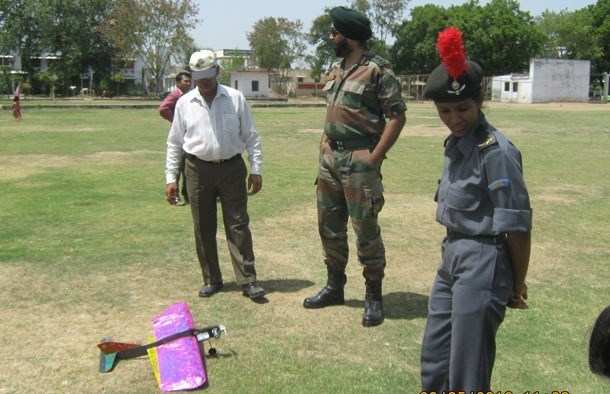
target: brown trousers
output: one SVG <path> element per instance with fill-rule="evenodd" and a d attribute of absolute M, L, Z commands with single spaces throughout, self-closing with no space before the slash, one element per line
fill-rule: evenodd
<path fill-rule="evenodd" d="M 254 282 L 256 277 L 251 233 L 249 229 L 249 217 L 247 213 L 247 197 L 246 178 L 247 170 L 243 159 L 239 156 L 220 163 L 205 162 L 191 155 L 187 155 L 186 164 L 186 178 L 188 183 L 187 187 L 193 220 L 196 245 L 198 258 L 201 266 L 204 284 L 218 284 L 223 282 L 219 265 L 216 239 L 217 225 L 217 196 L 220 202 L 228 247 L 237 284 L 241 285 Z"/>

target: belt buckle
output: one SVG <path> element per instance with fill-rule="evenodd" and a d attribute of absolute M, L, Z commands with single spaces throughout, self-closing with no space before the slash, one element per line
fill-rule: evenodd
<path fill-rule="evenodd" d="M 340 140 L 336 140 L 335 143 L 335 144 L 337 148 L 337 150 L 345 150 L 345 148 L 343 143 L 344 142 Z"/>

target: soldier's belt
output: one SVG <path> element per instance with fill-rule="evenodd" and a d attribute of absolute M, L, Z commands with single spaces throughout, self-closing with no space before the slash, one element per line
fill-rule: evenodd
<path fill-rule="evenodd" d="M 506 235 L 504 233 L 497 235 L 492 235 L 482 234 L 472 235 L 458 232 L 450 230 L 447 230 L 447 238 L 452 240 L 461 239 L 470 239 L 479 241 L 483 242 L 499 244 L 503 243 L 506 239 Z"/>
<path fill-rule="evenodd" d="M 328 139 L 328 143 L 330 147 L 333 151 L 337 150 L 341 151 L 342 150 L 347 150 L 349 151 L 373 147 L 375 144 L 371 139 L 368 138 L 364 139 L 337 140 Z"/>

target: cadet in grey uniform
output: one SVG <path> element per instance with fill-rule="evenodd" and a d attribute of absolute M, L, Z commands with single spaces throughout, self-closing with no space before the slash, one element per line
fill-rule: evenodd
<path fill-rule="evenodd" d="M 438 47 L 443 61 L 430 75 L 425 90 L 425 97 L 433 99 L 441 120 L 452 132 L 445 141 L 443 170 L 435 198 L 437 203 L 436 220 L 447 228 L 447 235 L 442 243 L 442 260 L 432 287 L 428 309 L 428 318 L 423 340 L 421 359 L 422 390 L 429 391 L 457 390 L 488 392 L 490 383 L 495 354 L 495 335 L 504 317 L 506 306 L 525 309 L 527 296 L 525 278 L 529 261 L 532 212 L 522 172 L 521 153 L 505 136 L 488 123 L 481 110 L 482 98 L 481 87 L 482 71 L 477 63 L 466 60 L 465 53 L 461 65 L 456 65 L 443 58 L 443 48 Z M 461 34 L 457 29 L 450 28 L 440 33 L 437 45 L 455 45 L 463 49 Z"/>

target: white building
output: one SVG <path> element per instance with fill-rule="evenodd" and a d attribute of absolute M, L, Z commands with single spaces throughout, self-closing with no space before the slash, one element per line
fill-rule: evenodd
<path fill-rule="evenodd" d="M 566 101 L 575 102 L 584 102 L 589 100 L 590 70 L 590 61 L 585 60 L 551 59 L 531 59 L 529 74 L 512 74 L 493 77 L 492 83 L 492 101 L 529 103 Z"/>
<path fill-rule="evenodd" d="M 262 98 L 271 96 L 271 91 L 269 73 L 265 70 L 241 70 L 231 72 L 230 77 L 230 86 L 242 92 L 247 97 L 258 97 Z"/>

